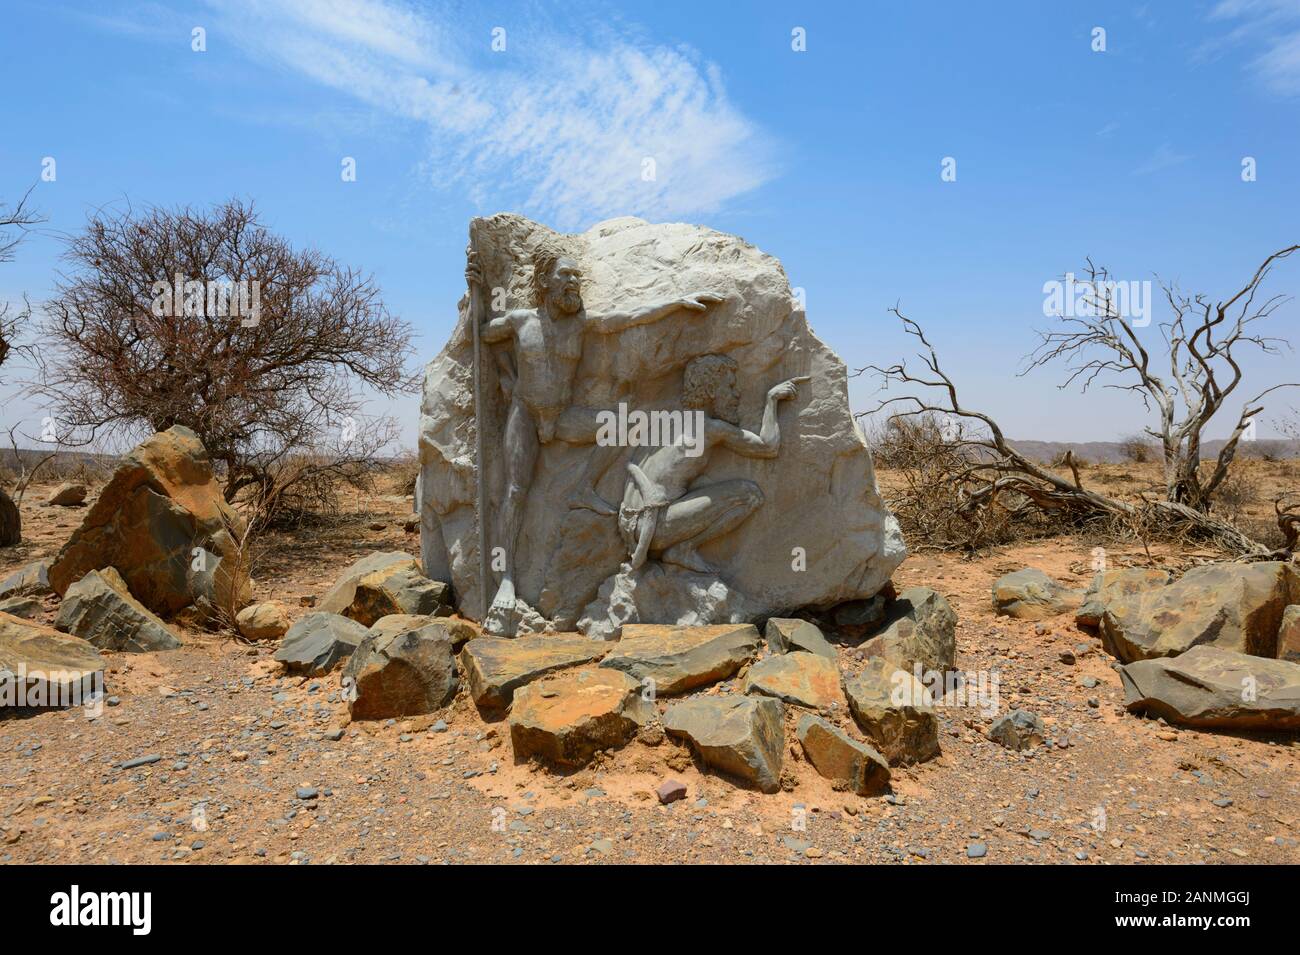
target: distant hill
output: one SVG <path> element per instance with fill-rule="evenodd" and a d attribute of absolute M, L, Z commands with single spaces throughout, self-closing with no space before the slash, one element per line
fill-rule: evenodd
<path fill-rule="evenodd" d="M 1122 442 L 1065 442 L 1030 440 L 1009 440 L 1010 444 L 1023 454 L 1036 461 L 1049 462 L 1056 460 L 1068 450 L 1073 450 L 1076 457 L 1091 463 L 1120 463 L 1129 459 L 1121 452 Z M 1300 457 L 1300 442 L 1292 440 L 1270 439 L 1238 443 L 1237 458 L 1254 459 L 1270 458 L 1281 459 Z M 1202 460 L 1216 458 L 1225 443 L 1221 438 L 1204 443 L 1202 447 Z M 1158 456 L 1158 449 L 1153 444 L 1153 460 Z"/>

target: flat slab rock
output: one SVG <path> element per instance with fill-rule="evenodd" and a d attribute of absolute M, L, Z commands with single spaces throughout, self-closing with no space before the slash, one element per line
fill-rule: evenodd
<path fill-rule="evenodd" d="M 1262 730 L 1300 730 L 1300 664 L 1248 655 L 1214 646 L 1196 646 L 1178 656 L 1135 661 L 1119 669 L 1129 711 L 1157 716 L 1176 724 L 1196 727 Z"/>
<path fill-rule="evenodd" d="M 410 628 L 389 628 L 368 634 L 348 659 L 343 676 L 351 685 L 349 709 L 353 719 L 386 719 L 431 713 L 449 704 L 455 697 L 458 687 L 458 677 L 452 636 L 444 624 L 417 618 L 422 623 Z"/>
<path fill-rule="evenodd" d="M 598 660 L 609 650 L 610 644 L 592 640 L 579 633 L 520 637 L 514 639 L 486 636 L 478 637 L 467 642 L 460 653 L 460 661 L 471 697 L 480 708 L 492 710 L 510 707 L 515 691 L 553 672 Z"/>
<path fill-rule="evenodd" d="M 0 671 L 14 676 L 0 680 L 0 705 L 11 707 L 22 701 L 31 707 L 65 706 L 83 703 L 91 691 L 101 688 L 105 663 L 98 651 L 85 640 L 8 614 L 0 613 Z M 26 682 L 21 691 L 17 684 L 19 676 Z M 5 699 L 3 694 L 14 694 L 13 699 Z"/>
<path fill-rule="evenodd" d="M 1104 649 L 1124 662 L 1180 654 L 1203 644 L 1262 657 L 1275 657 L 1283 612 L 1288 605 L 1300 601 L 1300 575 L 1292 564 L 1274 561 L 1248 564 L 1222 563 L 1194 567 L 1173 583 L 1109 601 L 1101 619 L 1101 633 Z"/>
<path fill-rule="evenodd" d="M 745 693 L 773 697 L 783 702 L 816 710 L 833 710 L 838 708 L 841 713 L 847 705 L 841 684 L 841 675 L 837 664 L 819 655 L 810 653 L 797 652 L 785 655 L 767 657 L 752 666 L 746 675 L 743 687 Z"/>
<path fill-rule="evenodd" d="M 451 612 L 448 585 L 425 577 L 416 558 L 401 551 L 373 553 L 357 561 L 346 570 L 318 605 L 318 610 L 344 615 L 368 627 L 384 616 L 394 614 L 419 615 L 445 615 Z"/>
<path fill-rule="evenodd" d="M 1097 573 L 1084 595 L 1083 602 L 1076 614 L 1076 624 L 1081 627 L 1098 628 L 1105 611 L 1111 601 L 1161 587 L 1171 583 L 1174 576 L 1168 571 L 1156 568 L 1118 568 Z"/>
<path fill-rule="evenodd" d="M 795 733 L 807 758 L 820 775 L 860 795 L 878 794 L 888 789 L 890 777 L 889 762 L 872 747 L 849 737 L 843 730 L 812 714 L 806 714 L 800 717 Z"/>
<path fill-rule="evenodd" d="M 517 759 L 535 758 L 554 766 L 571 769 L 586 765 L 598 751 L 621 747 L 632 739 L 640 727 L 653 719 L 657 713 L 652 704 L 643 698 L 640 684 L 624 673 L 598 668 L 584 668 L 559 673 L 523 687 L 515 693 L 509 719 L 512 747 Z"/>
<path fill-rule="evenodd" d="M 686 740 L 697 757 L 707 766 L 763 792 L 772 793 L 779 791 L 784 748 L 783 706 L 776 699 L 735 696 L 722 697 L 700 697 L 683 701 L 670 707 L 663 717 L 664 730 L 672 737 Z"/>
<path fill-rule="evenodd" d="M 369 633 L 367 628 L 355 620 L 333 613 L 317 611 L 301 617 L 288 631 L 273 658 L 284 664 L 289 671 L 316 676 L 325 674 L 341 661 L 348 659 Z"/>
<path fill-rule="evenodd" d="M 992 586 L 992 601 L 995 614 L 1028 620 L 1039 620 L 1058 615 L 1077 608 L 1082 603 L 1083 590 L 1073 590 L 1064 586 L 1040 570 L 1033 568 L 1026 568 L 1000 577 Z"/>
<path fill-rule="evenodd" d="M 671 695 L 681 693 L 728 678 L 756 656 L 760 647 L 760 637 L 757 628 L 750 624 L 723 624 L 695 627 L 647 624 L 625 625 L 622 639 L 611 648 L 600 666 L 621 670 L 640 681 L 653 680 L 656 694 Z"/>
<path fill-rule="evenodd" d="M 179 648 L 182 644 L 166 625 L 131 594 L 126 583 L 114 568 L 107 567 L 97 571 L 91 571 L 66 590 L 53 627 L 85 639 L 99 649 L 123 652 L 152 652 Z"/>
<path fill-rule="evenodd" d="M 40 561 L 28 564 L 6 577 L 0 584 L 0 598 L 23 596 L 39 596 L 54 592 L 49 579 L 49 561 Z"/>
<path fill-rule="evenodd" d="M 845 681 L 844 688 L 854 720 L 872 745 L 887 759 L 891 766 L 907 765 L 930 759 L 939 754 L 938 719 L 927 689 L 911 673 L 886 660 L 877 658 L 869 661 L 859 675 Z"/>

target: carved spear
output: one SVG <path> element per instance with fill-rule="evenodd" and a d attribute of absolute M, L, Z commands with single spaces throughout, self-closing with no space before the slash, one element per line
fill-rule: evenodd
<path fill-rule="evenodd" d="M 484 292 L 483 286 L 485 278 L 480 271 L 480 281 L 469 283 L 469 303 L 473 342 L 472 369 L 474 397 L 476 487 L 476 520 L 478 528 L 479 584 L 480 621 L 487 620 L 489 590 L 486 500 L 486 468 L 484 457 L 483 385 L 481 327 L 485 313 Z M 474 254 L 472 258 L 482 266 L 477 254 L 479 250 L 479 218 L 472 218 L 469 227 L 469 251 Z"/>

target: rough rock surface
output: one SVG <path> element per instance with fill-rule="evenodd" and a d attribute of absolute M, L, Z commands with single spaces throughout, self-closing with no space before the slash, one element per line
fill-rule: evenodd
<path fill-rule="evenodd" d="M 88 488 L 83 484 L 72 482 L 64 482 L 51 491 L 45 503 L 50 506 L 75 506 L 83 503 L 88 493 Z"/>
<path fill-rule="evenodd" d="M 819 628 L 813 623 L 800 619 L 773 617 L 766 622 L 764 636 L 770 650 L 774 653 L 782 654 L 797 651 L 810 652 L 824 657 L 834 663 L 838 663 L 838 653 L 835 647 L 828 642 Z"/>
<path fill-rule="evenodd" d="M 779 790 L 784 747 L 783 709 L 781 703 L 773 698 L 733 697 L 699 697 L 678 703 L 669 708 L 663 718 L 664 729 L 670 736 L 686 740 L 702 763 L 761 791 L 771 794 Z"/>
<path fill-rule="evenodd" d="M 247 639 L 256 641 L 278 639 L 286 633 L 290 625 L 290 620 L 286 607 L 272 600 L 251 605 L 240 611 L 236 616 L 236 624 L 242 635 Z"/>
<path fill-rule="evenodd" d="M 1286 606 L 1300 599 L 1300 577 L 1292 566 L 1278 561 L 1249 564 L 1221 563 L 1192 568 L 1173 584 L 1111 600 L 1102 617 L 1101 632 L 1104 649 L 1124 662 L 1180 654 L 1197 645 L 1208 644 L 1230 650 L 1267 657 L 1276 657 L 1278 633 Z"/>
<path fill-rule="evenodd" d="M 745 693 L 769 696 L 787 703 L 819 710 L 845 707 L 846 703 L 841 686 L 841 676 L 837 665 L 816 654 L 808 653 L 795 653 L 787 655 L 770 656 L 753 665 L 746 675 L 743 688 Z"/>
<path fill-rule="evenodd" d="M 4 701 L 6 706 L 14 706 L 21 698 L 31 707 L 75 705 L 86 701 L 87 694 L 102 687 L 104 659 L 86 640 L 0 612 L 0 673 L 12 674 L 10 686 L 6 688 L 0 680 L 0 692 L 14 693 L 13 701 Z M 21 675 L 26 685 L 19 689 L 16 681 Z"/>
<path fill-rule="evenodd" d="M 640 681 L 652 680 L 657 694 L 670 695 L 680 693 L 730 677 L 758 654 L 760 639 L 757 628 L 749 624 L 686 627 L 651 625 L 631 625 L 625 628 L 623 638 L 608 651 L 600 666 L 625 671 Z"/>
<path fill-rule="evenodd" d="M 1065 587 L 1041 571 L 1034 568 L 1026 568 L 1000 577 L 992 586 L 992 599 L 995 613 L 1020 619 L 1038 620 L 1057 615 L 1079 606 L 1082 599 L 1082 593 Z"/>
<path fill-rule="evenodd" d="M 902 592 L 889 608 L 884 630 L 860 645 L 859 649 L 869 657 L 880 657 L 903 669 L 945 673 L 955 666 L 957 617 L 945 597 L 926 587 L 915 587 Z"/>
<path fill-rule="evenodd" d="M 5 613 L 14 616 L 32 620 L 38 619 L 44 613 L 44 604 L 41 598 L 33 596 L 18 596 L 0 599 L 0 613 Z"/>
<path fill-rule="evenodd" d="M 1285 609 L 1278 633 L 1277 650 L 1277 658 L 1286 661 L 1300 664 L 1300 604 L 1292 604 Z"/>
<path fill-rule="evenodd" d="M 374 719 L 397 718 L 434 712 L 451 702 L 459 688 L 452 636 L 443 624 L 425 620 L 422 625 L 407 629 L 372 632 L 361 642 L 348 660 L 343 676 L 350 684 L 350 713 L 354 719 Z"/>
<path fill-rule="evenodd" d="M 126 583 L 112 566 L 90 572 L 80 580 L 68 587 L 60 606 L 54 625 L 56 629 L 73 634 L 104 650 L 128 652 L 149 652 L 174 649 L 182 646 L 181 642 L 164 623 L 131 594 Z"/>
<path fill-rule="evenodd" d="M 274 659 L 284 664 L 288 670 L 316 676 L 329 672 L 337 663 L 351 656 L 368 634 L 367 628 L 355 620 L 333 613 L 317 611 L 301 617 L 287 632 L 280 647 L 274 655 Z"/>
<path fill-rule="evenodd" d="M 890 776 L 889 764 L 884 757 L 870 746 L 852 739 L 842 730 L 822 719 L 811 714 L 804 714 L 797 724 L 796 735 L 807 758 L 819 774 L 860 795 L 878 794 L 888 788 Z"/>
<path fill-rule="evenodd" d="M 370 626 L 370 634 L 375 636 L 398 633 L 408 630 L 419 629 L 431 623 L 436 622 L 443 626 L 455 649 L 459 651 L 464 644 L 480 635 L 478 628 L 469 622 L 458 618 L 433 615 L 390 614 L 382 617 Z"/>
<path fill-rule="evenodd" d="M 1300 664 L 1257 657 L 1214 646 L 1199 645 L 1178 656 L 1135 661 L 1119 669 L 1129 711 L 1161 717 L 1172 723 L 1198 727 L 1293 730 L 1300 729 Z"/>
<path fill-rule="evenodd" d="M 938 721 L 929 690 L 910 673 L 885 659 L 870 660 L 859 676 L 845 681 L 844 688 L 854 720 L 875 748 L 894 766 L 911 764 L 929 759 L 939 754 Z"/>
<path fill-rule="evenodd" d="M 582 337 L 569 405 L 588 409 L 681 407 L 683 368 L 695 357 L 719 353 L 737 361 L 742 425 L 756 427 L 770 386 L 796 376 L 812 376 L 780 410 L 781 444 L 777 458 L 759 459 L 718 451 L 703 480 L 746 479 L 759 487 L 764 501 L 744 522 L 700 551 L 718 569 L 703 588 L 690 572 L 669 564 L 643 567 L 633 597 L 616 594 L 611 580 L 628 554 L 614 518 L 568 505 L 584 493 L 584 466 L 593 448 L 556 439 L 542 443 L 515 551 L 517 596 L 557 630 L 571 630 L 582 616 L 593 622 L 611 618 L 589 607 L 602 591 L 607 606 L 624 599 L 632 606 L 613 607 L 615 622 L 703 624 L 757 618 L 791 608 L 832 605 L 876 594 L 906 554 L 901 533 L 879 497 L 871 457 L 850 413 L 845 365 L 811 333 L 778 261 L 736 237 L 697 226 L 620 218 L 597 224 L 581 235 L 563 236 L 515 214 L 479 219 L 479 260 L 485 288 L 502 290 L 499 311 L 534 306 L 532 252 L 543 239 L 563 242 L 585 276 L 582 297 L 588 316 L 678 300 L 685 294 L 708 291 L 724 298 L 705 313 L 679 309 L 661 320 L 605 334 L 589 329 Z M 478 620 L 480 600 L 470 313 L 466 297 L 452 339 L 426 369 L 420 431 L 421 556 L 428 576 L 452 583 L 462 613 Z M 483 427 L 489 503 L 504 500 L 502 432 L 507 406 L 494 359 L 484 360 Z M 598 491 L 607 500 L 619 499 L 627 473 L 621 462 L 608 469 Z M 791 572 L 796 547 L 806 555 L 806 571 Z M 499 503 L 490 503 L 487 527 L 496 529 Z"/>
<path fill-rule="evenodd" d="M 23 596 L 38 596 L 54 592 L 49 580 L 49 564 L 46 560 L 28 564 L 11 574 L 0 582 L 0 598 Z"/>
<path fill-rule="evenodd" d="M 451 613 L 446 583 L 425 578 L 415 557 L 400 551 L 371 554 L 359 560 L 346 571 L 318 604 L 318 610 L 344 615 L 368 627 L 384 616 L 394 614 L 419 615 L 434 615 Z"/>
<path fill-rule="evenodd" d="M 1098 572 L 1084 595 L 1082 604 L 1076 613 L 1076 624 L 1081 627 L 1100 628 L 1102 617 L 1110 601 L 1167 585 L 1173 578 L 1168 571 L 1155 568 L 1122 568 Z"/>
<path fill-rule="evenodd" d="M 479 707 L 489 710 L 503 709 L 511 704 L 512 697 L 518 689 L 557 670 L 574 667 L 597 660 L 609 649 L 608 644 L 592 640 L 580 634 L 560 634 L 551 636 L 531 636 L 512 639 L 488 636 L 478 637 L 467 642 L 460 653 L 460 661 L 472 699 Z"/>
<path fill-rule="evenodd" d="M 562 768 L 578 768 L 588 763 L 597 751 L 618 748 L 632 739 L 639 728 L 655 716 L 653 705 L 642 698 L 640 684 L 624 673 L 596 668 L 585 668 L 552 675 L 541 681 L 521 688 L 515 693 L 509 719 L 512 748 L 517 759 L 533 757 Z"/>
<path fill-rule="evenodd" d="M 1046 730 L 1042 721 L 1037 715 L 1022 709 L 1014 709 L 997 718 L 991 725 L 988 732 L 989 738 L 1008 749 L 1019 751 L 1042 745 L 1046 735 Z"/>
<path fill-rule="evenodd" d="M 225 502 L 202 443 L 191 430 L 178 426 L 152 436 L 126 456 L 49 569 L 51 587 L 60 595 L 89 572 L 107 566 L 115 567 L 140 603 L 164 617 L 192 604 L 205 613 L 216 607 L 237 611 L 247 602 L 250 583 L 236 543 L 246 529 L 242 517 Z"/>

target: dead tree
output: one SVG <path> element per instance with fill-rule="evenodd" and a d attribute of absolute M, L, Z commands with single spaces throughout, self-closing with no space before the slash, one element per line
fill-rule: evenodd
<path fill-rule="evenodd" d="M 1057 329 L 1040 333 L 1041 342 L 1029 359 L 1025 371 L 1062 360 L 1070 370 L 1061 388 L 1079 385 L 1085 393 L 1092 384 L 1134 392 L 1158 420 L 1146 433 L 1158 443 L 1164 464 L 1165 500 L 1205 514 L 1212 512 L 1215 494 L 1226 479 L 1243 436 L 1263 407 L 1262 400 L 1272 392 L 1300 385 L 1297 381 L 1276 384 L 1245 400 L 1231 432 L 1206 475 L 1202 474 L 1201 452 L 1206 429 L 1243 382 L 1242 354 L 1252 349 L 1271 355 L 1290 345 L 1285 339 L 1267 336 L 1256 329 L 1290 298 L 1276 294 L 1257 301 L 1262 284 L 1275 264 L 1291 255 L 1300 245 L 1292 245 L 1268 256 L 1243 288 L 1224 302 L 1212 303 L 1205 295 L 1186 296 L 1175 283 L 1160 283 L 1174 318 L 1159 325 L 1164 347 L 1154 356 L 1139 338 L 1131 319 L 1118 308 L 1115 284 L 1106 270 L 1087 262 L 1087 277 L 1078 282 L 1084 291 L 1080 315 L 1063 316 Z"/>
<path fill-rule="evenodd" d="M 1180 500 L 1144 500 L 1137 504 L 1118 500 L 1085 487 L 1077 462 L 1068 454 L 1061 464 L 1071 472 L 1067 478 L 1025 456 L 1009 443 L 994 417 L 962 404 L 955 381 L 944 371 L 936 351 L 919 324 L 896 308 L 890 309 L 923 347 L 918 356 L 925 370 L 910 369 L 906 361 L 887 367 L 873 365 L 858 369 L 855 375 L 873 371 L 881 377 L 883 386 L 900 385 L 917 393 L 897 395 L 883 400 L 862 416 L 890 411 L 892 418 L 924 418 L 949 422 L 949 443 L 962 452 L 964 463 L 946 476 L 955 488 L 960 510 L 973 517 L 988 508 L 1002 507 L 1015 512 L 1029 507 L 1069 525 L 1082 525 L 1100 518 L 1119 518 L 1137 525 L 1178 528 L 1199 538 L 1210 539 L 1226 549 L 1243 556 L 1261 558 L 1277 554 L 1236 528 Z M 1146 356 L 1139 343 L 1134 345 L 1134 353 Z M 1092 364 L 1094 374 L 1106 370 Z M 1131 347 L 1120 342 L 1122 350 Z"/>
<path fill-rule="evenodd" d="M 0 262 L 10 261 L 29 230 L 44 219 L 27 204 L 31 193 L 31 188 L 13 207 L 0 202 Z M 23 328 L 30 316 L 30 308 L 24 298 L 24 307 L 11 315 L 8 302 L 0 306 L 0 367 L 16 353 L 25 350 L 19 339 Z M 16 545 L 21 542 L 21 518 L 18 506 L 4 488 L 0 486 L 0 547 Z M 26 486 L 24 483 L 19 490 L 19 501 Z"/>

